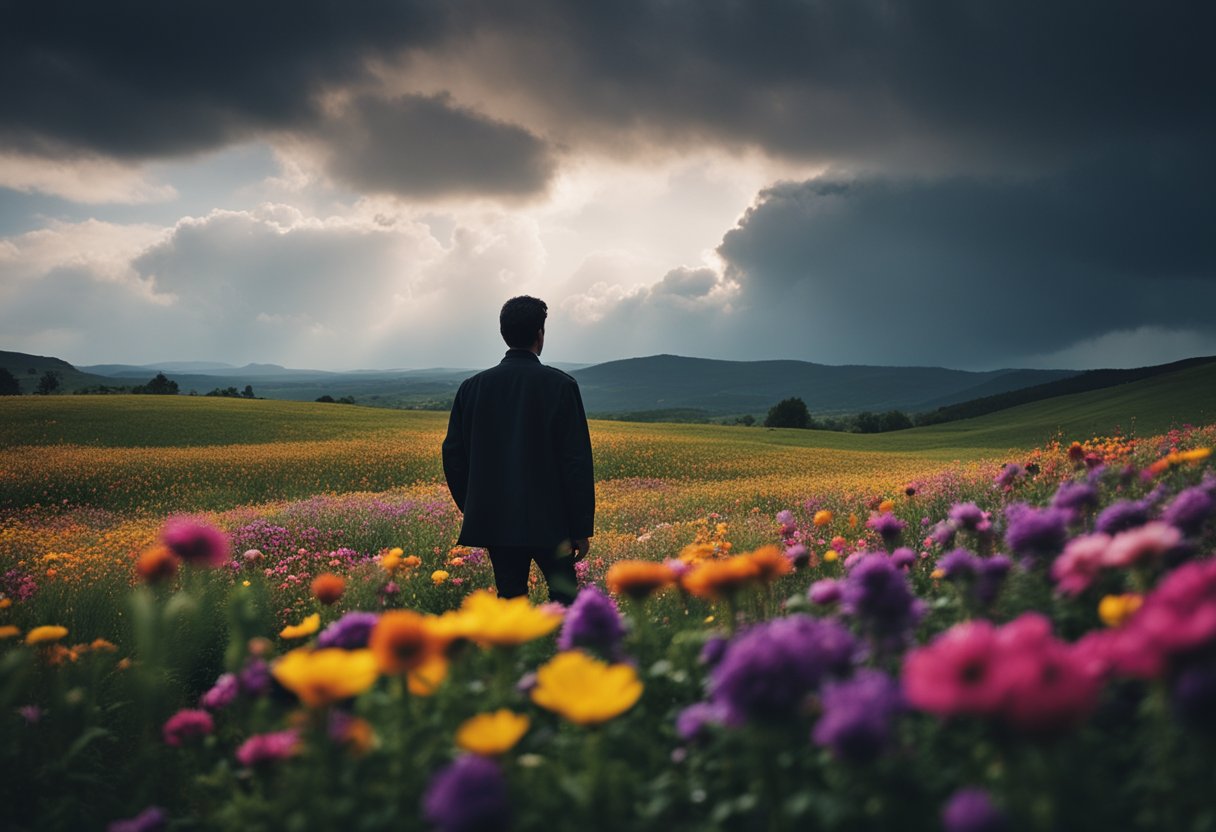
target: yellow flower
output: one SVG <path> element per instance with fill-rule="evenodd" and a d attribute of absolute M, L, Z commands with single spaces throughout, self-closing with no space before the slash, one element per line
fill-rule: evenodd
<path fill-rule="evenodd" d="M 21 631 L 18 627 L 11 625 L 0 626 L 0 640 L 3 640 L 19 636 Z"/>
<path fill-rule="evenodd" d="M 484 646 L 494 645 L 503 646 L 518 645 L 549 634 L 561 624 L 562 613 L 532 606 L 527 597 L 522 596 L 510 599 L 502 599 L 486 590 L 478 590 L 467 596 L 453 620 L 449 619 L 445 626 L 455 623 L 460 635 Z"/>
<path fill-rule="evenodd" d="M 832 512 L 828 510 L 819 510 L 814 514 L 812 523 L 816 527 L 821 527 L 830 524 L 834 517 Z"/>
<path fill-rule="evenodd" d="M 399 558 L 403 557 L 404 553 L 403 549 L 399 547 L 393 547 L 388 551 L 388 556 L 393 557 Z"/>
<path fill-rule="evenodd" d="M 1098 611 L 1100 619 L 1109 627 L 1119 627 L 1138 610 L 1144 601 L 1139 594 L 1124 594 L 1122 595 L 1108 595 L 1102 598 L 1099 604 Z"/>
<path fill-rule="evenodd" d="M 448 572 L 444 570 L 435 570 L 431 575 L 431 579 L 434 584 L 438 586 L 447 581 L 450 576 Z"/>
<path fill-rule="evenodd" d="M 56 641 L 65 637 L 68 633 L 67 628 L 56 625 L 43 625 L 35 628 L 28 632 L 25 639 L 25 643 L 29 645 L 48 642 Z"/>
<path fill-rule="evenodd" d="M 1209 457 L 1212 453 L 1212 448 L 1198 448 L 1177 453 L 1179 461 L 1183 462 L 1200 461 Z"/>
<path fill-rule="evenodd" d="M 824 554 L 823 558 L 825 562 L 833 562 L 837 560 L 840 554 L 834 549 L 828 549 Z"/>
<path fill-rule="evenodd" d="M 936 568 L 931 572 L 930 577 L 938 580 L 943 579 L 946 573 L 944 569 L 940 568 Z"/>
<path fill-rule="evenodd" d="M 314 651 L 302 647 L 287 654 L 274 664 L 272 672 L 277 681 L 294 693 L 308 707 L 319 707 L 358 695 L 371 687 L 379 676 L 379 668 L 370 650 L 346 650 L 339 648 L 328 648 Z"/>
<path fill-rule="evenodd" d="M 428 655 L 418 666 L 408 672 L 407 677 L 407 688 L 412 695 L 426 697 L 434 694 L 447 676 L 449 665 L 448 659 L 441 655 Z"/>
<path fill-rule="evenodd" d="M 287 639 L 294 639 L 306 637 L 318 631 L 320 624 L 320 614 L 316 613 L 305 617 L 299 624 L 286 626 L 280 633 L 280 637 Z"/>
<path fill-rule="evenodd" d="M 530 722 L 527 716 L 518 714 L 506 709 L 501 709 L 493 713 L 480 714 L 465 721 L 457 730 L 455 738 L 457 745 L 466 751 L 485 756 L 494 756 L 504 753 L 516 745 L 529 728 Z"/>
<path fill-rule="evenodd" d="M 89 649 L 98 652 L 116 652 L 117 648 L 113 643 L 103 638 L 99 637 L 89 644 Z"/>
<path fill-rule="evenodd" d="M 242 585 L 243 587 L 247 587 L 251 586 L 251 582 L 247 579 L 242 581 Z"/>
<path fill-rule="evenodd" d="M 394 548 L 380 558 L 380 567 L 386 572 L 391 574 L 396 571 L 401 564 L 402 556 L 400 548 Z"/>
<path fill-rule="evenodd" d="M 392 610 L 383 614 L 372 630 L 368 646 L 376 657 L 381 671 L 390 674 L 413 673 L 436 657 L 441 657 L 451 638 L 437 626 L 438 619 L 425 616 L 409 610 Z"/>
<path fill-rule="evenodd" d="M 562 652 L 537 669 L 537 683 L 530 694 L 534 703 L 558 714 L 571 722 L 582 725 L 593 725 L 605 722 L 621 714 L 633 706 L 641 696 L 643 687 L 634 668 L 625 664 L 608 665 L 579 651 Z"/>

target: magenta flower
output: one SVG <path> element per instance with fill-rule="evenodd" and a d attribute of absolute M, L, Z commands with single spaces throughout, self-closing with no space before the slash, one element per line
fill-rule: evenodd
<path fill-rule="evenodd" d="M 1159 561 L 1168 553 L 1182 542 L 1182 534 L 1176 527 L 1158 521 L 1154 521 L 1131 529 L 1115 535 L 1106 550 L 1103 560 L 1104 565 L 1119 568 L 1129 567 L 1144 561 Z"/>
<path fill-rule="evenodd" d="M 235 758 L 244 766 L 250 768 L 263 764 L 272 763 L 284 760 L 296 754 L 299 749 L 299 737 L 295 730 L 289 730 L 253 735 L 238 747 Z"/>
<path fill-rule="evenodd" d="M 834 603 L 840 600 L 841 594 L 841 583 L 834 579 L 823 579 L 813 582 L 808 591 L 808 598 L 812 603 L 823 605 Z"/>
<path fill-rule="evenodd" d="M 1104 566 L 1106 554 L 1112 539 L 1104 534 L 1094 534 L 1076 538 L 1068 542 L 1060 556 L 1052 563 L 1051 574 L 1061 592 L 1068 595 L 1080 594 L 1090 586 Z"/>
<path fill-rule="evenodd" d="M 159 832 L 167 827 L 168 821 L 168 814 L 158 806 L 150 806 L 132 818 L 114 821 L 107 825 L 106 832 Z"/>
<path fill-rule="evenodd" d="M 170 746 L 179 747 L 189 740 L 211 734 L 214 730 L 214 722 L 212 717 L 207 711 L 199 709 L 182 709 L 168 719 L 164 725 L 162 731 L 164 741 Z"/>
<path fill-rule="evenodd" d="M 915 708 L 941 716 L 995 714 L 1004 700 L 1004 690 L 995 659 L 996 630 L 989 621 L 979 620 L 956 625 L 926 646 L 909 652 L 903 664 L 902 681 L 906 697 Z"/>
<path fill-rule="evenodd" d="M 232 673 L 225 673 L 218 677 L 211 689 L 204 693 L 200 699 L 200 704 L 205 708 L 212 711 L 225 709 L 235 701 L 240 692 L 240 683 L 236 675 Z"/>
<path fill-rule="evenodd" d="M 222 532 L 210 525 L 188 517 L 176 517 L 167 521 L 161 532 L 162 541 L 170 550 L 188 564 L 211 568 L 223 566 L 229 558 L 230 551 L 228 539 Z"/>
<path fill-rule="evenodd" d="M 1010 827 L 1005 817 L 993 804 L 986 791 L 978 788 L 964 788 L 955 792 L 942 810 L 942 823 L 946 832 L 1006 832 Z"/>

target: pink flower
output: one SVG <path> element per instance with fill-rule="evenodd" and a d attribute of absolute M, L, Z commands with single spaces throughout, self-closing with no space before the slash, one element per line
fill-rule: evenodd
<path fill-rule="evenodd" d="M 1173 526 L 1158 521 L 1154 521 L 1117 534 L 1112 540 L 1104 558 L 1104 564 L 1113 567 L 1127 567 L 1148 559 L 1158 560 L 1181 542 L 1182 538 L 1181 532 Z"/>
<path fill-rule="evenodd" d="M 1106 534 L 1093 534 L 1072 539 L 1052 564 L 1051 573 L 1060 591 L 1069 595 L 1077 595 L 1089 587 L 1104 565 L 1107 550 L 1112 539 Z"/>
<path fill-rule="evenodd" d="M 289 730 L 253 735 L 236 750 L 236 758 L 244 767 L 252 767 L 264 763 L 278 762 L 294 755 L 299 749 L 299 738 L 295 730 Z"/>
<path fill-rule="evenodd" d="M 957 625 L 940 636 L 929 645 L 909 652 L 903 664 L 902 681 L 907 700 L 916 708 L 943 716 L 962 714 L 987 715 L 995 713 L 1003 701 L 1004 693 L 994 654 L 996 631 L 991 622 L 980 620 Z"/>
<path fill-rule="evenodd" d="M 162 541 L 170 550 L 184 561 L 195 566 L 214 567 L 222 566 L 228 561 L 230 551 L 227 537 L 220 531 L 212 526 L 187 517 L 176 517 L 167 521 L 161 532 Z"/>
<path fill-rule="evenodd" d="M 187 740 L 208 735 L 214 731 L 214 723 L 211 716 L 207 711 L 199 709 L 182 709 L 167 720 L 163 726 L 162 733 L 165 743 L 171 746 L 179 747 Z"/>

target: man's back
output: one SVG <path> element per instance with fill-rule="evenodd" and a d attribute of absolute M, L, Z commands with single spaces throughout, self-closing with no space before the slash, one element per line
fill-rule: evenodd
<path fill-rule="evenodd" d="M 511 546 L 555 549 L 564 541 L 590 537 L 593 532 L 594 486 L 590 439 L 577 381 L 559 370 L 542 365 L 533 351 L 511 348 L 500 364 L 463 382 L 455 399 L 443 448 L 445 474 L 453 497 L 465 515 L 459 540 L 460 544 L 485 547 Z"/>

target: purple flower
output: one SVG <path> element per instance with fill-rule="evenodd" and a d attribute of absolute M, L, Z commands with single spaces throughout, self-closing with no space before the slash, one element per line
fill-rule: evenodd
<path fill-rule="evenodd" d="M 248 695 L 256 697 L 268 694 L 272 687 L 272 678 L 268 664 L 263 659 L 254 657 L 248 660 L 240 672 L 238 678 L 241 691 Z"/>
<path fill-rule="evenodd" d="M 1020 479 L 1026 475 L 1026 470 L 1019 463 L 1008 463 L 1003 466 L 1001 471 L 994 480 L 996 486 L 1004 488 L 1010 488 Z"/>
<path fill-rule="evenodd" d="M 975 598 L 981 605 L 988 606 L 994 602 L 1012 566 L 1012 561 L 1004 555 L 998 554 L 986 559 L 979 559 L 979 566 L 977 578 L 972 589 Z"/>
<path fill-rule="evenodd" d="M 221 710 L 232 704 L 240 693 L 240 682 L 234 673 L 225 673 L 218 677 L 211 689 L 204 693 L 200 699 L 200 705 L 209 710 Z"/>
<path fill-rule="evenodd" d="M 567 611 L 557 642 L 558 649 L 564 651 L 582 647 L 597 651 L 607 656 L 615 656 L 625 633 L 625 627 L 615 602 L 593 584 L 581 590 Z"/>
<path fill-rule="evenodd" d="M 29 725 L 37 724 L 41 720 L 43 713 L 42 709 L 36 705 L 30 704 L 16 708 L 18 715 Z"/>
<path fill-rule="evenodd" d="M 697 702 L 683 709 L 677 717 L 676 724 L 677 733 L 684 742 L 693 742 L 703 737 L 708 725 L 725 724 L 729 718 L 728 710 L 718 703 L 706 702 Z"/>
<path fill-rule="evenodd" d="M 509 803 L 506 781 L 498 765 L 490 759 L 476 755 L 464 755 L 438 773 L 431 780 L 424 798 L 423 807 L 426 818 L 444 832 L 490 832 L 507 828 L 509 824 Z"/>
<path fill-rule="evenodd" d="M 1150 508 L 1146 503 L 1139 501 L 1122 500 L 1111 504 L 1099 514 L 1095 524 L 1096 531 L 1110 535 L 1146 524 L 1150 518 Z"/>
<path fill-rule="evenodd" d="M 951 522 L 945 521 L 941 521 L 934 526 L 928 537 L 936 544 L 943 547 L 951 545 L 954 541 L 956 534 L 956 528 Z"/>
<path fill-rule="evenodd" d="M 907 523 L 889 512 L 872 514 L 865 526 L 878 533 L 886 545 L 891 545 L 897 542 L 907 527 Z"/>
<path fill-rule="evenodd" d="M 901 634 L 919 618 L 920 610 L 910 590 L 906 574 L 894 566 L 886 555 L 881 553 L 868 553 L 859 560 L 845 579 L 842 591 L 842 600 L 845 611 L 854 616 L 875 633 L 888 636 Z"/>
<path fill-rule="evenodd" d="M 1172 698 L 1175 709 L 1184 720 L 1193 725 L 1210 728 L 1216 726 L 1216 665 L 1190 667 L 1178 674 L 1172 689 Z"/>
<path fill-rule="evenodd" d="M 966 502 L 954 504 L 949 511 L 948 518 L 956 529 L 973 532 L 979 530 L 982 524 L 986 523 L 988 516 L 975 503 Z"/>
<path fill-rule="evenodd" d="M 293 756 L 299 748 L 299 736 L 294 729 L 254 735 L 248 738 L 235 752 L 236 758 L 243 766 L 250 768 L 262 764 L 277 762 Z"/>
<path fill-rule="evenodd" d="M 788 547 L 785 552 L 786 556 L 797 569 L 807 565 L 810 558 L 810 553 L 805 545 L 799 543 Z"/>
<path fill-rule="evenodd" d="M 168 820 L 168 814 L 158 806 L 149 806 L 132 818 L 114 821 L 106 826 L 107 832 L 159 832 L 167 827 Z"/>
<path fill-rule="evenodd" d="M 1195 486 L 1181 491 L 1163 512 L 1162 519 L 1188 535 L 1198 535 L 1204 523 L 1213 511 L 1214 501 L 1203 486 Z"/>
<path fill-rule="evenodd" d="M 813 583 L 808 590 L 808 599 L 815 604 L 826 605 L 840 601 L 842 588 L 841 582 L 834 579 L 822 579 Z"/>
<path fill-rule="evenodd" d="M 904 569 L 909 568 L 916 563 L 918 557 L 915 551 L 907 547 L 900 547 L 891 553 L 890 557 L 892 564 L 899 568 Z"/>
<path fill-rule="evenodd" d="M 812 738 L 816 744 L 830 748 L 838 758 L 854 762 L 865 762 L 877 756 L 890 741 L 895 716 L 904 706 L 898 683 L 882 672 L 870 669 L 862 669 L 850 680 L 826 684 L 822 696 L 823 713 L 812 732 Z"/>
<path fill-rule="evenodd" d="M 1097 507 L 1099 500 L 1097 489 L 1091 484 L 1081 481 L 1065 481 L 1059 487 L 1051 501 L 1052 507 L 1071 511 L 1076 516 L 1093 509 Z"/>
<path fill-rule="evenodd" d="M 182 709 L 169 718 L 165 723 L 162 729 L 162 733 L 165 743 L 171 746 L 179 747 L 188 740 L 207 735 L 212 733 L 214 729 L 214 720 L 206 710 L 192 709 Z"/>
<path fill-rule="evenodd" d="M 361 611 L 352 611 L 345 614 L 325 628 L 317 637 L 317 648 L 339 648 L 350 650 L 365 648 L 369 641 L 372 630 L 379 620 L 379 614 Z"/>
<path fill-rule="evenodd" d="M 980 567 L 979 558 L 966 549 L 962 548 L 957 548 L 946 554 L 938 561 L 937 565 L 943 572 L 946 579 L 952 581 L 968 581 L 976 575 Z"/>
<path fill-rule="evenodd" d="M 1009 828 L 1008 824 L 1004 816 L 992 803 L 986 791 L 978 788 L 964 788 L 955 792 L 942 810 L 942 821 L 946 832 L 1003 832 Z"/>
<path fill-rule="evenodd" d="M 196 566 L 213 567 L 223 566 L 229 558 L 230 551 L 228 539 L 223 533 L 211 525 L 186 517 L 169 518 L 161 532 L 161 539 L 168 548 L 185 562 Z"/>
<path fill-rule="evenodd" d="M 1007 523 L 1005 539 L 1011 550 L 1020 557 L 1051 558 L 1060 553 L 1067 540 L 1067 526 L 1071 518 L 1071 512 L 1055 508 L 1035 508 L 1020 503 L 1009 506 L 1005 512 Z"/>
<path fill-rule="evenodd" d="M 717 665 L 725 654 L 730 642 L 726 637 L 714 635 L 707 639 L 703 645 L 698 658 L 699 663 L 711 668 Z"/>
<path fill-rule="evenodd" d="M 794 615 L 757 625 L 733 639 L 721 661 L 711 672 L 709 687 L 712 701 L 723 705 L 732 719 L 780 720 L 793 714 L 826 677 L 844 672 L 850 667 L 857 651 L 856 640 L 839 622 Z"/>

